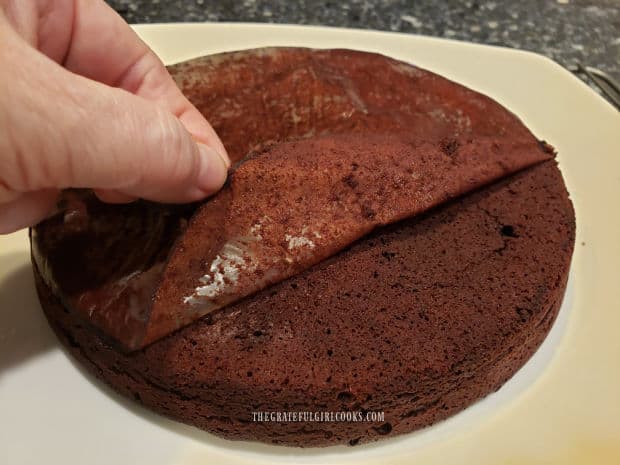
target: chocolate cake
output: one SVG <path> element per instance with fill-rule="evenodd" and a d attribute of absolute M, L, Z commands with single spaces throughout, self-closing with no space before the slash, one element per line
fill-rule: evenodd
<path fill-rule="evenodd" d="M 290 48 L 243 51 L 200 58 L 169 68 L 182 90 L 214 125 L 234 161 L 240 161 L 222 192 L 213 199 L 196 205 L 161 205 L 143 201 L 127 205 L 106 205 L 84 190 L 66 192 L 64 213 L 43 222 L 31 231 L 35 278 L 44 311 L 60 339 L 79 360 L 113 388 L 160 413 L 228 438 L 301 446 L 361 443 L 425 427 L 462 409 L 501 386 L 530 357 L 549 331 L 562 301 L 574 242 L 574 213 L 550 146 L 537 140 L 515 116 L 489 98 L 429 72 L 383 56 L 347 50 L 315 50 Z M 260 276 L 236 266 L 235 282 L 209 271 L 227 243 L 271 212 L 275 221 L 261 233 L 267 244 L 252 249 Z M 255 412 L 384 412 L 383 421 L 255 421 Z M 273 239 L 305 223 L 329 225 L 314 236 L 288 236 L 304 254 Z M 232 292 L 223 300 L 204 301 L 205 293 L 191 293 L 217 282 Z M 167 318 L 179 329 L 166 337 L 154 330 Z M 260 267 L 272 259 L 278 266 Z"/>

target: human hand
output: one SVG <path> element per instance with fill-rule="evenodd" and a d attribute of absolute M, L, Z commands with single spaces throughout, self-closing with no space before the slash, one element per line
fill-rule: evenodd
<path fill-rule="evenodd" d="M 159 59 L 112 9 L 101 0 L 0 0 L 0 233 L 11 232 L 34 224 L 48 216 L 53 209 L 60 189 L 71 187 L 93 188 L 100 199 L 107 202 L 126 202 L 141 198 L 165 202 L 191 202 L 211 195 L 223 185 L 230 162 L 221 142 L 207 121 L 181 93 Z"/>

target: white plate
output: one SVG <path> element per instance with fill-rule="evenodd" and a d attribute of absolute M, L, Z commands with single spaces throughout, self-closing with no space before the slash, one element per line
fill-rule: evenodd
<path fill-rule="evenodd" d="M 620 224 L 617 203 L 620 198 L 620 114 L 579 80 L 547 58 L 520 51 L 401 34 L 312 27 L 238 24 L 170 24 L 135 27 L 141 36 L 169 63 L 208 53 L 269 45 L 354 48 L 382 53 L 425 67 L 489 95 L 513 111 L 540 137 L 549 141 L 559 150 L 559 161 L 576 209 L 578 230 L 568 297 L 549 339 L 523 369 L 497 393 L 454 417 L 426 430 L 367 446 L 304 450 L 227 441 L 157 416 L 115 395 L 82 371 L 62 351 L 43 318 L 33 287 L 26 232 L 0 237 L 0 464 L 170 464 L 295 462 L 308 463 L 429 463 L 522 464 L 617 463 L 620 459 L 620 297 L 618 279 L 620 264 Z"/>

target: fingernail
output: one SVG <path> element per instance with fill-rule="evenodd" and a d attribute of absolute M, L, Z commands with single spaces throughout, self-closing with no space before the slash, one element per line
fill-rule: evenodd
<path fill-rule="evenodd" d="M 227 169 L 231 167 L 231 162 L 229 157 L 223 146 L 221 146 L 221 150 L 211 149 L 216 152 L 219 157 L 221 158 L 225 165 Z M 200 142 L 201 139 L 197 138 L 196 136 L 192 135 L 193 140 L 200 146 L 205 145 Z"/>
<path fill-rule="evenodd" d="M 224 163 L 227 169 L 230 168 L 231 164 L 230 158 L 228 156 L 225 152 L 223 153 L 219 151 L 215 152 L 218 154 Z"/>
<path fill-rule="evenodd" d="M 200 160 L 200 169 L 198 179 L 199 188 L 210 195 L 220 189 L 226 180 L 227 170 L 226 162 L 219 153 L 210 147 L 203 144 L 197 143 L 201 157 Z"/>

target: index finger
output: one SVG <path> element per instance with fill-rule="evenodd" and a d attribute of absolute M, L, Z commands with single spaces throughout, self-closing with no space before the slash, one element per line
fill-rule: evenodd
<path fill-rule="evenodd" d="M 196 140 L 212 147 L 219 153 L 228 165 L 230 164 L 225 148 L 209 123 L 181 92 L 161 61 L 116 12 L 103 1 L 75 0 L 71 40 L 68 45 L 63 64 L 69 70 L 86 77 L 114 87 L 118 87 L 162 105 L 179 119 Z"/>

